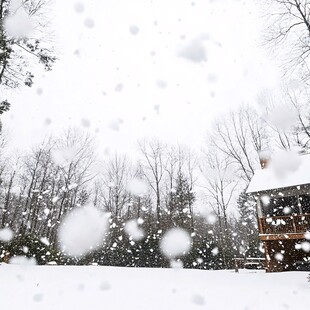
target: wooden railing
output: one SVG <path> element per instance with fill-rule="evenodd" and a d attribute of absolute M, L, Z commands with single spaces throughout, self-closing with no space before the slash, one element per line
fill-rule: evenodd
<path fill-rule="evenodd" d="M 300 214 L 298 215 L 282 216 L 262 218 L 259 219 L 260 223 L 260 234 L 275 234 L 298 233 L 303 233 L 310 230 L 310 214 Z"/>

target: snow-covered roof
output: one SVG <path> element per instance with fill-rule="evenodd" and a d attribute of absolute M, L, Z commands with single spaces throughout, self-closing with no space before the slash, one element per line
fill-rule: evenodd
<path fill-rule="evenodd" d="M 310 155 L 295 156 L 295 157 L 285 155 L 285 157 L 282 156 L 278 162 L 274 158 L 271 163 L 267 168 L 255 171 L 254 175 L 248 187 L 246 192 L 249 193 L 260 192 L 279 188 L 283 188 L 301 185 L 310 184 Z"/>

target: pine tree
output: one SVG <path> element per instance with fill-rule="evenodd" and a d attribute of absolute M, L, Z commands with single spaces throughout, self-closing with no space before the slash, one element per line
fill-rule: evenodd
<path fill-rule="evenodd" d="M 41 13 L 47 4 L 45 0 L 0 0 L 0 85 L 10 89 L 24 85 L 31 87 L 33 83 L 34 76 L 29 69 L 30 64 L 36 60 L 44 66 L 45 70 L 51 70 L 52 66 L 56 59 L 50 46 L 46 46 L 41 33 L 44 33 L 45 26 L 43 20 L 45 19 Z M 41 30 L 33 33 L 33 37 L 27 36 L 23 34 L 16 34 L 9 31 L 12 26 L 8 28 L 9 20 L 12 25 L 22 23 L 22 18 L 19 16 L 28 17 L 32 20 L 35 25 L 36 30 Z M 0 98 L 0 114 L 8 110 L 10 105 L 7 101 Z"/>
<path fill-rule="evenodd" d="M 170 212 L 171 218 L 175 226 L 183 227 L 192 230 L 193 222 L 192 214 L 191 209 L 192 211 L 192 206 L 195 200 L 195 194 L 191 189 L 190 185 L 188 181 L 185 177 L 182 172 L 179 172 L 176 181 L 176 187 L 171 193 L 170 208 Z"/>
<path fill-rule="evenodd" d="M 261 256 L 259 249 L 259 240 L 257 223 L 257 219 L 255 205 L 255 200 L 244 192 L 242 192 L 239 196 L 237 203 L 239 214 L 239 218 L 237 222 L 236 228 L 238 236 L 239 242 L 239 251 L 246 256 L 251 257 L 257 257 Z"/>

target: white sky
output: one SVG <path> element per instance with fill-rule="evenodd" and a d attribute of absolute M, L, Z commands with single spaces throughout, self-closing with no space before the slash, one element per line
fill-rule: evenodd
<path fill-rule="evenodd" d="M 102 152 L 106 148 L 123 152 L 130 152 L 135 149 L 137 140 L 145 136 L 155 136 L 172 143 L 184 143 L 198 148 L 202 145 L 207 130 L 216 116 L 242 103 L 256 103 L 257 95 L 264 89 L 272 89 L 278 87 L 279 77 L 277 69 L 261 45 L 260 37 L 263 26 L 253 0 L 242 1 L 234 0 L 197 0 L 193 1 L 177 0 L 133 0 L 129 1 L 113 0 L 62 1 L 54 0 L 54 16 L 55 40 L 59 60 L 51 72 L 37 71 L 34 87 L 28 89 L 24 88 L 14 92 L 11 111 L 4 114 L 2 119 L 5 127 L 11 131 L 11 144 L 22 148 L 41 140 L 50 133 L 57 133 L 69 126 L 78 126 L 96 134 Z M 195 40 L 200 42 L 206 50 L 207 60 L 199 63 L 179 56 L 181 51 Z M 85 10 L 79 13 L 75 8 L 76 3 L 83 3 Z M 132 24 L 140 29 L 135 36 L 129 30 Z M 117 124 L 117 118 L 122 120 L 118 131 L 113 129 Z M 95 26 L 90 28 L 85 25 L 90 18 Z M 90 127 L 83 126 L 82 119 L 88 119 Z M 114 90 L 121 83 L 124 88 L 120 91 Z M 50 125 L 45 124 L 47 119 L 51 121 Z M 42 94 L 38 94 L 38 88 L 42 89 Z M 158 83 L 167 86 L 159 88 Z"/>

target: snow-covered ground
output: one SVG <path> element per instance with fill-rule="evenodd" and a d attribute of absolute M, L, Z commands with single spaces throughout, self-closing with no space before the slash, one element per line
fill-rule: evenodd
<path fill-rule="evenodd" d="M 249 271 L 241 270 L 239 274 L 232 271 L 214 271 L 171 269 L 145 269 L 91 266 L 34 266 L 0 265 L 0 299 L 1 309 L 82 309 L 86 310 L 101 309 L 174 309 L 227 309 L 231 310 L 276 309 L 310 309 L 310 284 L 307 280 L 307 272 L 292 272 L 268 274 L 264 272 Z"/>

